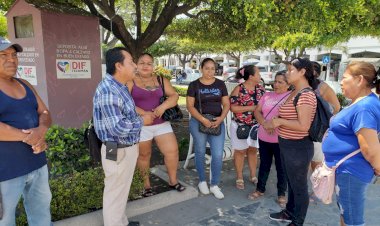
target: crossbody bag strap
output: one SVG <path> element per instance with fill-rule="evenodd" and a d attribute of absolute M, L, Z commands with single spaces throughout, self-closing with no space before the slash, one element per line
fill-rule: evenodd
<path fill-rule="evenodd" d="M 200 95 L 199 82 L 200 82 L 198 78 L 197 84 L 196 82 L 197 86 L 198 94 L 198 98 L 199 106 L 200 114 L 202 114 L 202 109 Z"/>
<path fill-rule="evenodd" d="M 289 93 L 279 100 L 272 108 L 266 115 L 264 118 L 265 120 L 266 118 L 277 105 L 286 97 L 290 95 L 290 91 Z"/>
<path fill-rule="evenodd" d="M 357 150 L 347 155 L 336 164 L 334 168 L 338 168 L 343 162 L 355 155 L 359 153 L 360 153 L 360 149 Z"/>
<path fill-rule="evenodd" d="M 166 97 L 165 93 L 164 82 L 162 75 L 161 77 L 160 75 L 157 79 L 160 84 L 161 88 L 162 88 L 163 96 Z"/>

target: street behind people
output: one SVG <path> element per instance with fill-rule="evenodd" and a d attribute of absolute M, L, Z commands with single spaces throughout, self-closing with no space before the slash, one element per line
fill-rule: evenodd
<path fill-rule="evenodd" d="M 168 79 L 154 75 L 154 60 L 152 55 L 145 53 L 139 57 L 137 64 L 138 76 L 128 83 L 129 89 L 136 105 L 136 110 L 139 115 L 146 115 L 152 117 L 153 123 L 150 125 L 142 127 L 139 148 L 139 156 L 137 161 L 137 165 L 144 178 L 144 188 L 143 197 L 153 196 L 155 193 L 151 186 L 149 178 L 150 161 L 152 150 L 152 141 L 154 139 L 160 151 L 163 155 L 169 178 L 169 187 L 180 192 L 184 191 L 185 187 L 177 181 L 177 171 L 179 158 L 178 153 L 178 146 L 176 137 L 169 121 L 165 121 L 161 118 L 166 109 L 176 106 L 178 99 L 178 95 Z M 168 98 L 161 104 L 160 99 L 165 94 Z M 164 93 L 162 88 L 164 86 Z"/>
<path fill-rule="evenodd" d="M 294 86 L 294 89 L 279 110 L 279 117 L 271 119 L 274 128 L 279 127 L 279 141 L 281 157 L 283 164 L 288 185 L 288 201 L 285 209 L 280 212 L 270 214 L 271 220 L 290 222 L 288 226 L 299 225 L 303 225 L 309 204 L 308 186 L 307 179 L 309 166 L 314 152 L 313 147 L 313 143 L 309 137 L 309 129 L 316 113 L 317 101 L 314 92 L 310 91 L 303 91 L 307 88 L 316 88 L 316 82 L 313 73 L 312 63 L 306 58 L 296 58 L 291 62 L 290 69 L 286 76 L 289 83 Z M 298 99 L 297 106 L 294 106 L 294 99 L 299 92 L 301 94 Z"/>
<path fill-rule="evenodd" d="M 48 226 L 52 225 L 51 221 L 50 206 L 52 195 L 49 187 L 48 178 L 49 177 L 45 152 L 47 145 L 45 139 L 45 135 L 51 124 L 51 118 L 47 108 L 31 84 L 22 79 L 15 78 L 18 65 L 18 60 L 17 53 L 23 50 L 21 46 L 17 44 L 13 44 L 0 36 L 0 135 L 1 139 L 0 144 L 0 188 L 2 195 L 3 218 L 0 221 L 0 226 L 16 226 L 15 220 L 16 208 L 21 196 L 23 197 L 28 223 L 31 226 Z"/>
<path fill-rule="evenodd" d="M 99 84 L 94 95 L 93 104 L 94 105 L 93 114 L 95 130 L 99 138 L 103 143 L 101 148 L 102 164 L 105 175 L 104 181 L 105 185 L 103 197 L 103 217 L 105 226 L 139 225 L 139 222 L 129 222 L 125 212 L 131 184 L 139 152 L 139 148 L 138 143 L 142 126 L 151 124 L 153 120 L 150 115 L 142 115 L 140 118 L 135 109 L 135 105 L 126 85 L 128 81 L 132 81 L 135 76 L 136 70 L 136 66 L 131 56 L 125 48 L 121 47 L 116 47 L 107 51 L 106 56 L 106 76 Z"/>
<path fill-rule="evenodd" d="M 372 64 L 365 62 L 353 62 L 348 65 L 340 83 L 343 95 L 352 100 L 352 103 L 331 119 L 329 129 L 322 144 L 323 152 L 325 156 L 325 161 L 328 167 L 332 167 L 345 156 L 359 149 L 362 151 L 345 161 L 337 168 L 335 180 L 336 187 L 335 188 L 338 206 L 340 210 L 341 220 L 341 226 L 348 225 L 353 225 L 357 226 L 365 224 L 364 217 L 365 195 L 369 184 L 375 175 L 380 176 L 380 147 L 378 135 L 380 132 L 380 102 L 376 95 L 370 90 L 376 86 L 376 92 L 380 94 L 380 70 L 376 71 Z"/>
<path fill-rule="evenodd" d="M 223 81 L 219 80 L 214 77 L 216 64 L 214 60 L 210 58 L 205 58 L 201 64 L 201 70 L 202 76 L 198 79 L 190 83 L 187 93 L 186 105 L 191 117 L 189 124 L 191 134 L 194 140 L 195 163 L 199 179 L 198 187 L 201 193 L 206 195 L 211 192 L 217 199 L 223 199 L 224 195 L 219 186 L 222 167 L 222 163 L 225 137 L 225 130 L 224 119 L 229 111 L 230 105 L 227 89 Z M 206 144 L 209 143 L 212 157 L 211 164 L 211 174 L 210 189 L 208 186 L 206 181 L 205 166 L 205 160 Z M 200 125 L 202 124 L 208 128 L 216 128 L 220 126 L 220 135 L 212 135 L 200 132 Z M 208 119 L 201 114 L 207 114 L 212 115 L 213 119 Z"/>
<path fill-rule="evenodd" d="M 285 208 L 286 202 L 285 191 L 286 193 L 287 185 L 286 178 L 280 155 L 280 149 L 278 141 L 278 129 L 274 129 L 271 127 L 270 120 L 274 117 L 278 117 L 279 113 L 279 109 L 282 104 L 287 98 L 290 95 L 289 86 L 285 75 L 287 71 L 279 71 L 275 76 L 274 86 L 274 91 L 265 93 L 263 97 L 261 98 L 255 111 L 255 117 L 260 125 L 258 133 L 259 143 L 260 163 L 257 186 L 255 191 L 249 195 L 249 198 L 254 200 L 263 196 L 266 189 L 266 185 L 269 175 L 273 158 L 274 156 L 277 175 L 277 194 L 278 196 L 277 201 L 281 208 Z"/>
<path fill-rule="evenodd" d="M 230 128 L 231 144 L 234 151 L 234 162 L 236 173 L 236 188 L 241 190 L 245 189 L 245 184 L 243 176 L 243 172 L 245 157 L 246 155 L 250 173 L 249 181 L 256 184 L 258 180 L 256 176 L 258 140 L 253 140 L 248 134 L 248 137 L 244 139 L 239 139 L 237 135 L 237 130 L 239 125 L 247 125 L 250 127 L 257 125 L 257 122 L 254 116 L 253 112 L 257 107 L 258 102 L 265 92 L 265 88 L 260 85 L 261 78 L 259 69 L 252 65 L 241 67 L 236 73 L 236 79 L 244 79 L 244 82 L 235 87 L 231 94 L 230 99 L 231 104 L 230 109 L 234 114 Z M 251 139 L 249 145 L 246 139 Z"/>

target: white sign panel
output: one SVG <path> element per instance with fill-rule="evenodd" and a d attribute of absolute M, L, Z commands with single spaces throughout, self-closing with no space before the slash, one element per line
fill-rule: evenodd
<path fill-rule="evenodd" d="M 91 78 L 91 61 L 89 60 L 73 60 L 61 59 L 57 59 L 56 62 L 57 79 L 84 79 Z"/>
<path fill-rule="evenodd" d="M 17 77 L 20 78 L 24 79 L 30 83 L 31 84 L 35 86 L 37 85 L 37 81 L 36 68 L 35 66 L 25 66 L 19 65 L 17 71 Z"/>

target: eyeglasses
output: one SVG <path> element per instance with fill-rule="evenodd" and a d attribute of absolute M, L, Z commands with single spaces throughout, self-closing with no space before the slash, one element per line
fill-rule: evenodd
<path fill-rule="evenodd" d="M 17 52 L 15 52 L 6 54 L 4 53 L 0 54 L 0 59 L 5 60 L 10 58 L 12 59 L 16 59 L 17 57 Z"/>

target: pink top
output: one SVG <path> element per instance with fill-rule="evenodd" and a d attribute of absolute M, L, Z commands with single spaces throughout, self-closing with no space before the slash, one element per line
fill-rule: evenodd
<path fill-rule="evenodd" d="M 262 106 L 262 112 L 263 116 L 266 120 L 270 120 L 274 117 L 279 115 L 279 109 L 282 104 L 286 101 L 287 97 L 290 93 L 290 91 L 280 94 L 278 94 L 274 92 L 268 92 L 264 94 L 261 98 L 258 104 L 258 105 Z M 258 138 L 263 141 L 271 143 L 278 143 L 278 133 L 277 128 L 273 134 L 268 134 L 261 124 L 258 130 Z M 282 101 L 279 103 L 277 102 Z"/>
<path fill-rule="evenodd" d="M 145 111 L 151 111 L 160 105 L 160 97 L 162 97 L 163 96 L 163 92 L 161 87 L 158 88 L 154 90 L 147 90 L 139 87 L 135 84 L 134 83 L 131 94 L 136 106 L 144 110 Z M 165 122 L 162 118 L 155 118 L 153 121 L 152 125 L 156 125 Z"/>

